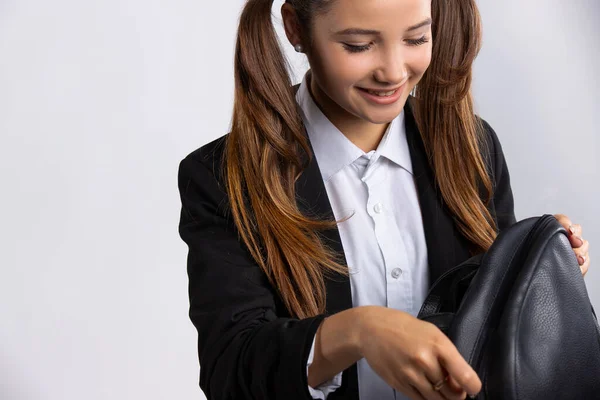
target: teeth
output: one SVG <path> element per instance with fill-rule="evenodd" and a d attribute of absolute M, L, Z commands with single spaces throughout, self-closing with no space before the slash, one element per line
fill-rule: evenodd
<path fill-rule="evenodd" d="M 390 96 L 396 92 L 396 90 L 391 91 L 387 92 L 377 92 L 369 90 L 368 91 L 369 93 L 375 95 L 379 96 L 380 97 L 385 97 Z"/>

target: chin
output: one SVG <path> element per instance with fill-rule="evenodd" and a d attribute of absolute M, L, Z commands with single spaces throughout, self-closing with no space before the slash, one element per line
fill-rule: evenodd
<path fill-rule="evenodd" d="M 362 118 L 366 121 L 373 124 L 386 124 L 392 121 L 395 117 L 377 117 L 366 115 Z"/>
<path fill-rule="evenodd" d="M 402 111 L 404 107 L 398 107 L 395 111 L 381 112 L 377 112 L 365 113 L 363 117 L 366 120 L 374 124 L 385 124 L 390 122 L 396 118 Z"/>

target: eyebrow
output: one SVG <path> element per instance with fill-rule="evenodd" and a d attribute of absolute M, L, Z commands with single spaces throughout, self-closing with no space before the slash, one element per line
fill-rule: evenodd
<path fill-rule="evenodd" d="M 355 28 L 349 28 L 333 33 L 336 35 L 380 35 L 381 33 L 380 31 L 367 29 Z M 427 18 L 427 19 L 417 24 L 410 27 L 406 30 L 408 32 L 416 30 L 424 26 L 429 25 L 433 22 L 431 18 Z"/>

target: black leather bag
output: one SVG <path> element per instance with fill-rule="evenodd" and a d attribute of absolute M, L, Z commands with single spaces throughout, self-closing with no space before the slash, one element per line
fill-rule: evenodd
<path fill-rule="evenodd" d="M 500 233 L 488 251 L 466 261 L 444 274 L 433 284 L 417 318 L 434 323 L 450 338 L 465 359 L 477 373 L 483 385 L 477 399 L 492 400 L 600 399 L 600 328 L 577 261 L 568 239 L 567 232 L 552 215 L 524 219 Z"/>

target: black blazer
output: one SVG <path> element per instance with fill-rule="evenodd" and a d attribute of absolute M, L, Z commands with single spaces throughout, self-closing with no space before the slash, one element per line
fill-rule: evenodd
<path fill-rule="evenodd" d="M 350 279 L 341 275 L 326 280 L 327 297 L 325 314 L 301 320 L 291 318 L 279 297 L 244 245 L 238 240 L 236 228 L 228 211 L 228 201 L 224 188 L 220 161 L 223 154 L 225 135 L 192 152 L 179 165 L 178 183 L 182 204 L 179 234 L 189 247 L 187 266 L 189 281 L 190 318 L 197 329 L 200 366 L 200 386 L 209 400 L 240 399 L 281 400 L 312 399 L 307 387 L 306 364 L 314 335 L 324 317 L 352 307 Z M 422 214 L 428 253 L 430 280 L 431 284 L 445 271 L 470 257 L 467 241 L 458 231 L 434 181 L 410 105 L 408 100 L 404 109 L 407 136 Z M 494 182 L 494 196 L 489 208 L 501 230 L 515 223 L 509 174 L 498 138 L 489 125 L 484 120 L 488 149 L 483 152 Z M 331 208 L 315 157 L 297 181 L 296 189 L 299 208 L 305 212 L 333 216 Z M 342 373 L 342 386 L 327 397 L 331 399 L 359 399 L 356 363 Z M 338 230 L 334 229 L 323 233 L 329 243 L 343 258 L 344 254 Z"/>

